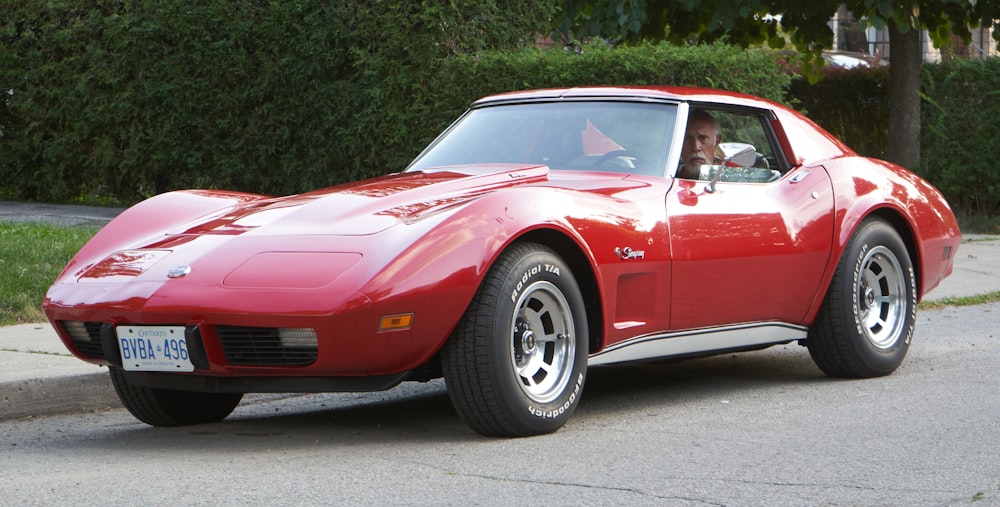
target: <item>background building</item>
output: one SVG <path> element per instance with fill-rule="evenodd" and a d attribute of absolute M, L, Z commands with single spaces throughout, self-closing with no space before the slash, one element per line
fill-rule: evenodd
<path fill-rule="evenodd" d="M 860 53 L 881 60 L 887 60 L 891 57 L 890 52 L 888 28 L 878 29 L 869 26 L 862 20 L 858 20 L 846 7 L 842 6 L 830 21 L 830 25 L 834 33 L 834 49 L 841 52 Z M 983 58 L 1000 54 L 992 37 L 994 28 L 990 25 L 973 28 L 971 41 L 967 44 L 959 37 L 953 37 L 951 43 L 941 48 L 935 48 L 926 30 L 922 30 L 922 44 L 925 62 L 937 62 L 943 59 L 958 58 Z"/>

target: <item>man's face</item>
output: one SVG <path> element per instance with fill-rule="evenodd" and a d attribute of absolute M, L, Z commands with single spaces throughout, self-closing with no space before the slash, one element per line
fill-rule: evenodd
<path fill-rule="evenodd" d="M 692 177 L 697 177 L 703 164 L 710 164 L 714 162 L 716 146 L 721 141 L 721 135 L 717 133 L 712 122 L 708 120 L 694 118 L 688 121 L 681 155 L 684 167 L 683 173 Z"/>

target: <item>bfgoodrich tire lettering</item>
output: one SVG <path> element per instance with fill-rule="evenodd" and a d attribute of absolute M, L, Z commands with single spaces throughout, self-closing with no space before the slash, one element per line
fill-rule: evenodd
<path fill-rule="evenodd" d="M 588 333 L 584 303 L 577 284 L 568 266 L 549 248 L 539 244 L 523 243 L 513 245 L 501 255 L 488 273 L 460 323 L 442 351 L 442 364 L 450 398 L 461 418 L 475 431 L 488 436 L 529 436 L 555 431 L 565 423 L 578 405 L 586 377 Z"/>
<path fill-rule="evenodd" d="M 807 346 L 811 356 L 820 369 L 830 376 L 860 378 L 886 375 L 895 371 L 904 359 L 913 335 L 916 310 L 916 284 L 913 266 L 908 252 L 898 233 L 885 221 L 871 217 L 860 224 L 844 252 L 816 321 L 809 333 Z"/>
<path fill-rule="evenodd" d="M 111 380 L 120 400 L 133 416 L 146 424 L 163 427 L 189 425 L 221 421 L 231 413 L 242 399 L 242 393 L 201 393 L 161 389 L 132 385 L 127 382 L 122 371 L 115 367 L 110 367 Z"/>

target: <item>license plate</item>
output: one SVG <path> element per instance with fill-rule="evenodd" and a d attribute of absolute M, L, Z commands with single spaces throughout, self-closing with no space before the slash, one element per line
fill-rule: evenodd
<path fill-rule="evenodd" d="M 194 370 L 188 353 L 185 335 L 185 328 L 181 326 L 125 326 L 115 327 L 122 361 L 123 369 L 130 371 L 156 371 L 189 372 Z"/>

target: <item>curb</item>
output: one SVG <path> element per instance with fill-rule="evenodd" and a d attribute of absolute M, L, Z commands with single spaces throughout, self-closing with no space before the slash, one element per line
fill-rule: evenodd
<path fill-rule="evenodd" d="M 81 361 L 69 353 L 50 325 L 46 323 L 30 323 L 0 328 L 0 422 L 26 418 L 101 410 L 121 407 L 106 368 L 97 366 Z"/>
<path fill-rule="evenodd" d="M 62 414 L 99 411 L 114 408 L 121 408 L 121 404 L 105 370 L 97 373 L 30 379 L 3 384 L 3 394 L 0 398 L 0 422 L 13 420 Z"/>

